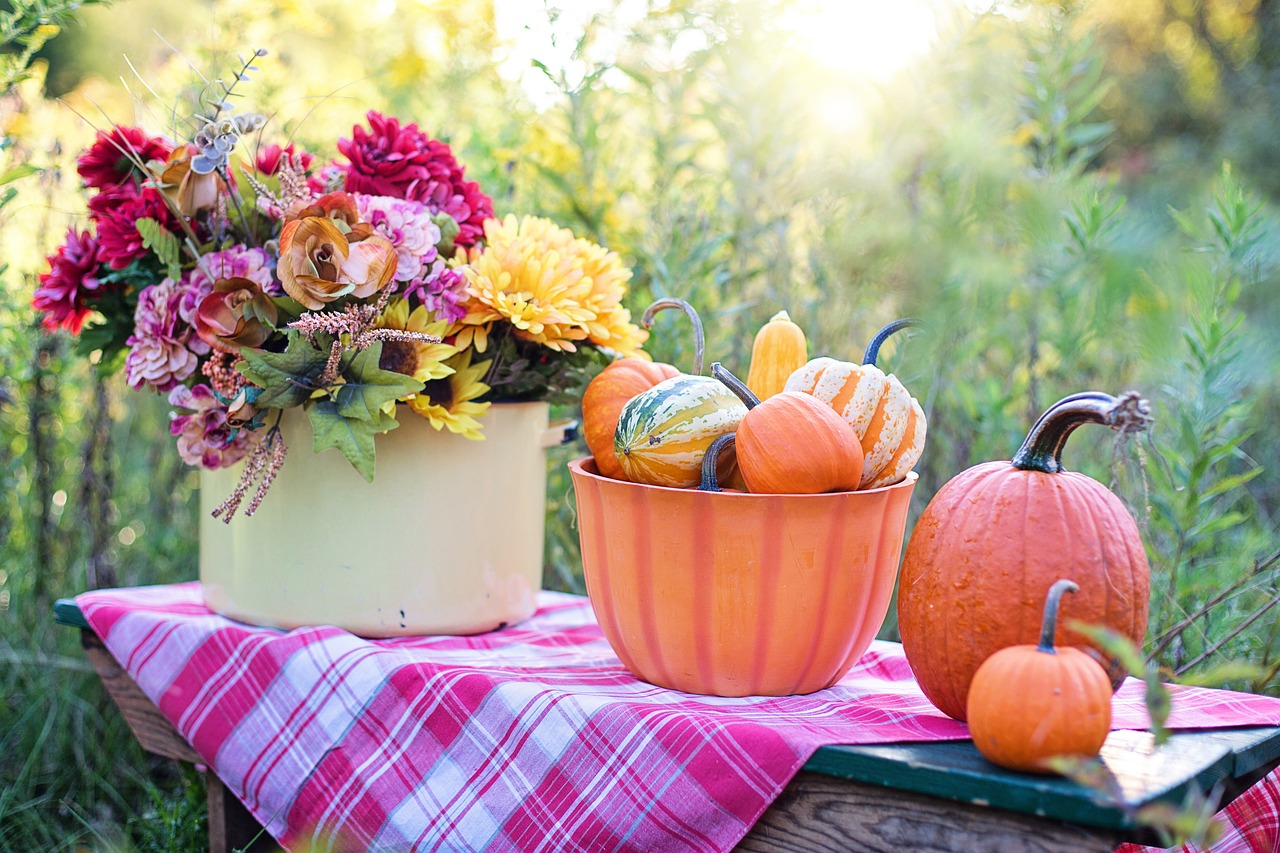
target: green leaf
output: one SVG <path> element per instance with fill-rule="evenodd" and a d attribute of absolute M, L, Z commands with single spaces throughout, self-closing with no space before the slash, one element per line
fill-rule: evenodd
<path fill-rule="evenodd" d="M 176 279 L 180 277 L 180 244 L 176 236 L 161 225 L 156 219 L 143 218 L 136 221 L 136 227 L 145 247 L 154 253 L 165 267 L 170 278 Z"/>
<path fill-rule="evenodd" d="M 378 367 L 383 344 L 379 341 L 364 350 L 357 352 L 341 371 L 345 383 L 337 387 L 333 395 L 339 414 L 344 417 L 367 421 L 378 421 L 383 405 L 422 390 L 424 385 L 421 381 L 397 372 L 384 370 Z"/>
<path fill-rule="evenodd" d="M 30 164 L 20 164 L 9 169 L 0 175 L 0 185 L 7 184 L 42 172 L 42 169 Z"/>
<path fill-rule="evenodd" d="M 343 417 L 336 402 L 326 399 L 319 401 L 308 409 L 308 415 L 313 429 L 314 441 L 313 450 L 317 453 L 330 448 L 337 448 L 368 482 L 373 482 L 375 463 L 374 435 L 399 427 L 394 417 L 379 412 L 377 418 L 369 421 Z"/>
<path fill-rule="evenodd" d="M 294 334 L 283 354 L 249 349 L 241 350 L 244 362 L 239 369 L 247 380 L 264 389 L 255 404 L 261 408 L 288 408 L 300 405 L 310 398 L 317 388 L 317 380 L 323 372 L 328 359 L 328 349 L 320 350 L 300 334 Z M 325 343 L 322 337 L 317 342 Z"/>

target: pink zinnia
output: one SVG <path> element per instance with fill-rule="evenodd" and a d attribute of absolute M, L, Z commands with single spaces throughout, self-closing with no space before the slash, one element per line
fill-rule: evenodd
<path fill-rule="evenodd" d="M 492 199 L 483 193 L 476 182 L 464 180 L 465 169 L 456 161 L 448 144 L 431 138 L 414 123 L 401 127 L 397 119 L 371 111 L 367 115 L 371 132 L 359 126 L 353 127 L 353 140 L 339 139 L 338 150 L 350 160 L 346 173 L 345 187 L 348 191 L 385 196 L 391 196 L 422 202 L 432 213 L 445 212 L 457 221 L 460 232 L 454 243 L 467 248 L 483 236 L 483 221 L 494 216 Z"/>
<path fill-rule="evenodd" d="M 179 310 L 183 288 L 171 278 L 165 278 L 158 284 L 146 287 L 140 292 L 135 315 L 135 330 L 126 343 L 131 348 L 125 363 L 126 382 L 136 390 L 148 385 L 159 391 L 167 391 L 187 379 L 195 372 L 199 360 L 190 345 L 193 340 L 193 327 L 181 321 Z M 194 339 L 207 352 L 208 346 L 198 339 Z"/>
<path fill-rule="evenodd" d="M 170 432 L 177 437 L 178 454 L 189 465 L 199 465 L 211 470 L 229 466 L 243 458 L 250 449 L 251 435 L 248 430 L 231 428 L 227 422 L 227 408 L 207 385 L 199 384 L 190 389 L 182 384 L 172 389 L 168 398 L 170 405 L 188 410 L 189 414 L 171 413 Z"/>
<path fill-rule="evenodd" d="M 258 172 L 265 175 L 275 175 L 280 166 L 284 156 L 291 158 L 297 155 L 301 154 L 301 164 L 304 170 L 309 170 L 314 159 L 312 154 L 298 151 L 292 143 L 284 147 L 273 143 L 258 150 L 255 159 L 255 167 Z"/>
<path fill-rule="evenodd" d="M 437 244 L 441 238 L 440 229 L 433 220 L 430 212 L 422 203 L 389 197 L 357 194 L 355 198 L 361 221 L 373 226 L 375 231 L 390 240 L 397 252 L 397 269 L 393 279 L 397 281 L 410 281 L 420 277 L 424 267 L 434 262 L 438 256 Z"/>
<path fill-rule="evenodd" d="M 135 177 L 142 178 L 134 160 L 144 163 L 155 160 L 166 161 L 173 148 L 164 138 L 150 137 L 142 129 L 128 126 L 114 126 L 109 134 L 99 131 L 93 144 L 77 159 L 77 171 L 88 187 L 105 190 L 125 184 Z"/>
<path fill-rule="evenodd" d="M 142 189 L 138 195 L 124 198 L 117 205 L 100 213 L 95 220 L 97 224 L 100 259 L 116 270 L 123 269 L 147 252 L 137 228 L 138 219 L 149 218 L 156 220 L 169 230 L 175 232 L 179 231 L 179 225 L 159 191 L 149 187 Z"/>
<path fill-rule="evenodd" d="M 90 311 L 86 304 L 86 297 L 99 290 L 100 284 L 96 275 L 99 266 L 97 242 L 88 231 L 78 232 L 72 227 L 68 232 L 64 243 L 54 256 L 49 257 L 50 271 L 39 276 L 40 285 L 33 295 L 32 307 L 44 313 L 43 324 L 47 329 L 64 328 L 77 335 Z"/>
<path fill-rule="evenodd" d="M 424 268 L 421 276 L 403 286 L 400 294 L 415 304 L 422 303 L 435 318 L 454 322 L 466 316 L 467 280 L 461 270 L 447 267 L 438 259 L 433 265 Z"/>

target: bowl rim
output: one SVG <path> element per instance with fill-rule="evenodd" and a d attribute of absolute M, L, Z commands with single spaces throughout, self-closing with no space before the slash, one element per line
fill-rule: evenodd
<path fill-rule="evenodd" d="M 737 491 L 704 492 L 697 488 L 681 488 L 639 483 L 607 477 L 599 473 L 596 467 L 594 457 L 588 455 L 571 460 L 567 463 L 571 473 L 617 486 L 686 494 L 691 492 L 733 499 L 758 498 L 828 499 L 833 497 L 853 495 L 875 495 L 901 489 L 913 489 L 920 476 L 915 470 L 909 471 L 904 479 L 890 485 L 871 489 L 805 494 L 779 493 L 756 493 Z M 591 471 L 585 466 L 591 465 Z"/>

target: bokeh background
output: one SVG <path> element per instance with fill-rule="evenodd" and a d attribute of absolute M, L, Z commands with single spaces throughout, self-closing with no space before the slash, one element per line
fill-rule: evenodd
<path fill-rule="evenodd" d="M 42 332 L 29 306 L 35 278 L 69 226 L 85 218 L 73 161 L 99 128 L 119 121 L 169 133 L 206 78 L 232 73 L 238 51 L 269 50 L 241 104 L 273 117 L 267 131 L 327 157 L 369 108 L 393 113 L 447 140 L 503 212 L 543 214 L 620 252 L 634 270 L 632 310 L 668 294 L 692 301 L 707 321 L 711 357 L 744 370 L 756 328 L 783 308 L 807 330 L 811 353 L 856 359 L 875 329 L 901 315 L 924 319 L 924 329 L 890 343 L 881 361 L 922 401 L 931 424 L 912 516 L 945 481 L 968 465 L 1011 456 L 1037 414 L 1058 398 L 1082 390 L 1142 390 L 1158 417 L 1151 435 L 1117 446 L 1105 430 L 1081 430 L 1067 449 L 1067 464 L 1110 484 L 1130 506 L 1145 535 L 1154 577 L 1147 653 L 1171 678 L 1279 694 L 1280 500 L 1280 243 L 1275 206 L 1280 184 L 1280 7 L 1258 0 L 1144 0 L 973 4 L 923 0 L 565 0 L 374 0 L 370 3 L 128 0 L 78 9 L 30 59 L 29 75 L 0 95 L 0 833 L 0 850 L 193 850 L 204 844 L 201 777 L 143 757 L 88 669 L 71 631 L 51 625 L 50 602 L 93 586 L 190 580 L 196 575 L 196 478 L 173 451 L 164 400 L 129 389 L 73 353 L 67 336 Z M 582 446 L 554 452 L 548 496 L 547 586 L 582 592 L 570 487 L 563 466 Z M 667 313 L 656 326 L 649 351 L 688 370 L 692 345 L 681 321 Z M 57 11 L 59 3 L 0 2 L 6 39 L 25 13 Z M 21 39 L 3 49 L 25 67 Z"/>

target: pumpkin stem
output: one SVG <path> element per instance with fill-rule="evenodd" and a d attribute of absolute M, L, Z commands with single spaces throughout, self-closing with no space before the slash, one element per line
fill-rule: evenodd
<path fill-rule="evenodd" d="M 708 448 L 704 456 L 702 463 L 701 481 L 699 487 L 700 491 L 719 492 L 723 491 L 718 482 L 717 467 L 721 453 L 727 448 L 732 447 L 736 440 L 736 433 L 727 433 L 716 438 Z"/>
<path fill-rule="evenodd" d="M 918 326 L 922 325 L 921 321 L 911 318 L 902 318 L 887 325 L 878 331 L 865 350 L 862 364 L 874 366 L 881 347 L 888 337 L 900 330 L 912 326 Z"/>
<path fill-rule="evenodd" d="M 694 332 L 694 354 L 693 375 L 702 375 L 704 366 L 705 344 L 705 337 L 703 325 L 699 315 L 692 305 L 684 300 L 672 296 L 655 300 L 646 310 L 641 319 L 641 325 L 646 329 L 651 328 L 656 314 L 661 310 L 670 309 L 680 309 L 688 316 L 692 324 Z"/>
<path fill-rule="evenodd" d="M 1042 625 L 1037 651 L 1055 654 L 1054 639 L 1061 597 L 1066 592 L 1075 593 L 1080 589 L 1075 582 L 1065 579 L 1060 579 L 1054 583 L 1047 594 Z"/>
<path fill-rule="evenodd" d="M 712 376 L 730 389 L 744 404 L 749 411 L 760 404 L 762 400 L 740 380 L 718 362 L 712 364 Z"/>
<path fill-rule="evenodd" d="M 1036 422 L 1012 460 L 1014 467 L 1024 470 L 1036 470 L 1048 473 L 1057 473 L 1065 470 L 1061 461 L 1061 453 L 1070 434 L 1083 423 L 1094 423 L 1109 426 L 1123 434 L 1138 432 L 1147 429 L 1153 420 L 1150 411 L 1150 403 L 1131 390 L 1117 398 L 1102 392 L 1084 392 L 1068 396 L 1051 406 Z"/>

